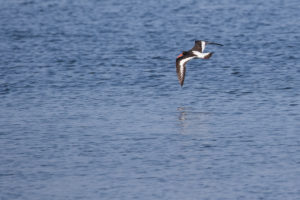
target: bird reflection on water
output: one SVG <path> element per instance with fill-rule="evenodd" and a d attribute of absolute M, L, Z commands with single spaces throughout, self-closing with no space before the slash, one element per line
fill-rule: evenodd
<path fill-rule="evenodd" d="M 178 125 L 180 129 L 180 133 L 183 134 L 202 134 L 208 132 L 209 128 L 209 117 L 210 113 L 193 111 L 192 112 L 193 108 L 181 107 L 176 108 L 179 115 L 178 116 Z"/>
<path fill-rule="evenodd" d="M 179 113 L 178 119 L 179 121 L 180 133 L 184 134 L 185 132 L 185 128 L 187 125 L 185 119 L 186 121 L 186 116 L 187 114 L 184 107 L 178 107 L 177 110 Z"/>

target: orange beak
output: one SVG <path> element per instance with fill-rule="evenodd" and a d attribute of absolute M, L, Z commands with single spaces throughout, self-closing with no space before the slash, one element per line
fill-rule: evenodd
<path fill-rule="evenodd" d="M 182 52 L 180 55 L 179 54 L 177 58 L 179 58 L 183 56 Z"/>

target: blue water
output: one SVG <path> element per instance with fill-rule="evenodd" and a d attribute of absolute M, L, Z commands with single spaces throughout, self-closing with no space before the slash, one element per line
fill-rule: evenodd
<path fill-rule="evenodd" d="M 263 199 L 300 200 L 300 13 L 299 0 L 243 1 L 232 0 L 218 1 L 198 1 L 194 0 L 178 1 L 136 1 L 57 0 L 49 1 L 27 0 L 2 0 L 0 6 L 0 200 L 109 199 L 129 199 L 228 200 L 237 199 L 246 200 Z M 215 51 L 210 60 L 193 60 L 188 63 L 185 84 L 181 89 L 176 76 L 175 59 L 182 51 L 192 48 L 195 39 L 202 39 L 224 44 L 224 46 L 207 46 L 206 51 Z"/>

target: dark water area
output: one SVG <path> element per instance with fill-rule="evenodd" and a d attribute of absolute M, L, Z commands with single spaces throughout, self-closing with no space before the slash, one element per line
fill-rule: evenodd
<path fill-rule="evenodd" d="M 178 199 L 182 200 L 203 199 L 207 200 L 258 199 L 286 199 L 293 200 L 300 199 L 300 129 L 300 5 L 298 0 L 283 1 L 279 0 L 245 2 L 236 0 L 216 1 L 137 1 L 55 0 L 51 1 L 25 0 L 1 1 L 0 9 L 0 199 L 44 200 L 63 199 Z M 216 52 L 210 60 L 193 60 L 188 63 L 185 84 L 181 89 L 176 76 L 175 59 L 181 52 L 192 48 L 195 39 L 208 40 L 224 44 L 224 46 L 207 46 L 206 51 Z"/>

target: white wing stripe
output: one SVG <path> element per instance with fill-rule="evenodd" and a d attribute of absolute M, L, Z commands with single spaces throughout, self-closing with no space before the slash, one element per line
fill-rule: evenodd
<path fill-rule="evenodd" d="M 183 59 L 179 62 L 180 68 L 180 74 L 182 78 L 184 75 L 184 66 L 185 68 L 184 64 L 195 57 L 196 56 L 190 56 L 192 57 L 188 57 L 184 59 Z"/>
<path fill-rule="evenodd" d="M 205 41 L 201 41 L 201 45 L 202 51 L 203 53 L 205 48 L 206 42 Z"/>
<path fill-rule="evenodd" d="M 180 62 L 180 66 L 181 66 L 185 65 L 183 64 L 194 58 L 196 56 L 190 56 L 192 57 L 188 57 L 186 58 L 181 60 Z"/>

